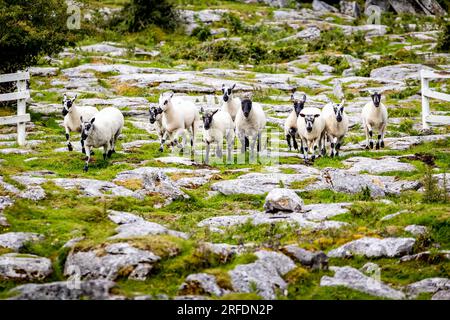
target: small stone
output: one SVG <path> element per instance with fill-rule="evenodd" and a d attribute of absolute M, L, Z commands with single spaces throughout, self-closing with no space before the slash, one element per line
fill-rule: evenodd
<path fill-rule="evenodd" d="M 186 278 L 184 283 L 180 286 L 179 290 L 182 295 L 187 293 L 190 294 L 194 293 L 200 295 L 211 295 L 219 297 L 229 292 L 223 289 L 218 286 L 215 276 L 204 273 L 199 273 L 197 274 L 191 274 Z"/>
<path fill-rule="evenodd" d="M 405 227 L 405 231 L 406 231 L 417 237 L 425 235 L 428 231 L 427 227 L 419 225 L 409 225 Z"/>
<path fill-rule="evenodd" d="M 328 258 L 326 254 L 322 251 L 314 252 L 306 250 L 301 248 L 296 245 L 288 245 L 283 248 L 283 250 L 286 254 L 302 264 L 302 265 L 310 267 L 314 270 L 328 270 Z"/>
<path fill-rule="evenodd" d="M 300 212 L 304 204 L 302 199 L 292 190 L 283 188 L 275 188 L 269 192 L 265 200 L 264 207 L 265 211 L 270 213 L 282 211 L 283 212 Z"/>

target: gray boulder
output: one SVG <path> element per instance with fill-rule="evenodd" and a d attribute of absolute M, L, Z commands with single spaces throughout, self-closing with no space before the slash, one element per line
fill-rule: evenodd
<path fill-rule="evenodd" d="M 289 256 L 300 263 L 305 266 L 310 267 L 314 270 L 323 270 L 321 269 L 328 270 L 328 258 L 326 254 L 322 251 L 314 252 L 306 250 L 295 245 L 288 245 L 283 248 L 283 251 Z"/>
<path fill-rule="evenodd" d="M 342 286 L 369 294 L 377 297 L 400 300 L 405 298 L 405 294 L 390 287 L 377 279 L 365 275 L 356 269 L 348 266 L 344 267 L 330 267 L 335 273 L 333 277 L 325 276 L 321 277 L 320 286 Z"/>
<path fill-rule="evenodd" d="M 402 256 L 400 259 L 400 262 L 417 261 L 421 261 L 428 262 L 435 259 L 444 260 L 450 260 L 450 250 L 443 250 L 436 252 L 426 251 L 415 254 Z"/>
<path fill-rule="evenodd" d="M 405 227 L 405 231 L 406 231 L 417 237 L 425 235 L 428 231 L 427 227 L 419 225 L 409 225 Z"/>
<path fill-rule="evenodd" d="M 440 291 L 439 291 L 435 294 L 432 296 L 431 300 L 450 300 L 450 290 L 442 290 Z"/>
<path fill-rule="evenodd" d="M 6 248 L 11 249 L 15 251 L 19 251 L 26 243 L 31 242 L 35 242 L 43 240 L 45 238 L 41 235 L 36 233 L 18 232 L 10 232 L 8 233 L 0 234 L 0 248 Z"/>
<path fill-rule="evenodd" d="M 0 278 L 6 280 L 24 280 L 28 281 L 43 280 L 49 276 L 52 272 L 52 264 L 50 259 L 40 257 L 33 255 L 25 255 L 14 253 L 10 253 L 8 254 L 0 255 Z"/>
<path fill-rule="evenodd" d="M 342 0 L 339 2 L 340 8 L 340 12 L 346 15 L 348 15 L 357 18 L 361 16 L 361 9 L 359 5 L 356 1 L 352 1 Z"/>
<path fill-rule="evenodd" d="M 55 67 L 30 67 L 29 70 L 31 76 L 36 76 L 45 77 L 56 76 L 59 70 L 59 68 Z"/>
<path fill-rule="evenodd" d="M 196 274 L 191 274 L 186 278 L 184 283 L 180 286 L 179 291 L 180 295 L 190 294 L 194 293 L 200 295 L 210 295 L 219 297 L 230 292 L 221 288 L 217 283 L 215 276 L 204 273 L 198 273 Z"/>
<path fill-rule="evenodd" d="M 76 282 L 66 281 L 41 284 L 27 284 L 19 286 L 11 290 L 11 293 L 19 293 L 10 300 L 78 300 L 88 298 L 94 300 L 107 300 L 112 298 L 110 291 L 115 286 L 114 282 L 106 280 L 92 280 L 88 281 L 80 281 Z"/>
<path fill-rule="evenodd" d="M 407 79 L 419 79 L 420 70 L 424 69 L 425 70 L 434 70 L 431 68 L 427 67 L 420 64 L 401 64 L 397 65 L 392 65 L 371 70 L 370 77 L 373 78 L 381 78 L 391 80 L 405 81 Z"/>
<path fill-rule="evenodd" d="M 421 293 L 431 293 L 433 294 L 441 290 L 450 290 L 450 279 L 446 278 L 428 278 L 408 285 L 405 289 L 408 295 L 413 298 L 417 298 Z"/>
<path fill-rule="evenodd" d="M 262 250 L 255 253 L 258 256 L 258 260 L 253 263 L 236 266 L 233 270 L 229 271 L 234 291 L 238 292 L 247 293 L 253 292 L 252 288 L 256 288 L 256 293 L 265 299 L 275 299 L 278 293 L 285 295 L 286 294 L 287 284 L 282 277 L 284 275 L 295 268 L 294 262 L 288 257 L 283 254 L 269 251 Z"/>
<path fill-rule="evenodd" d="M 149 276 L 154 264 L 161 259 L 150 251 L 141 250 L 134 247 L 127 243 L 115 243 L 100 249 L 87 251 L 71 252 L 66 261 L 64 273 L 67 276 L 75 276 L 84 279 L 101 279 L 114 280 L 120 276 L 125 276 L 130 279 L 139 280 L 144 280 Z"/>
<path fill-rule="evenodd" d="M 382 257 L 396 257 L 411 253 L 415 242 L 415 238 L 388 238 L 382 239 L 365 237 L 360 239 L 349 242 L 338 248 L 330 251 L 328 254 L 329 257 L 342 258 L 346 258 L 354 256 L 364 256 L 369 258 Z"/>
<path fill-rule="evenodd" d="M 375 159 L 364 157 L 353 157 L 343 161 L 343 164 L 350 166 L 349 171 L 354 172 L 367 172 L 371 174 L 376 174 L 388 172 L 393 171 L 405 171 L 410 172 L 416 170 L 415 166 L 408 163 L 402 162 L 396 157 L 383 157 L 379 159 Z"/>
<path fill-rule="evenodd" d="M 323 12 L 327 12 L 336 13 L 340 11 L 336 8 L 323 1 L 319 0 L 313 0 L 312 5 L 313 10 L 316 11 Z"/>
<path fill-rule="evenodd" d="M 269 192 L 265 200 L 264 207 L 265 211 L 270 213 L 282 211 L 283 212 L 300 212 L 302 209 L 304 204 L 302 199 L 292 190 L 283 188 L 275 188 Z"/>

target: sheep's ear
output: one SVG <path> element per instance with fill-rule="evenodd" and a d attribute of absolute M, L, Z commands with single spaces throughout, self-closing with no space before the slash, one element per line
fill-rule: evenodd
<path fill-rule="evenodd" d="M 81 123 L 83 123 L 83 117 L 81 115 L 80 118 Z"/>
<path fill-rule="evenodd" d="M 237 84 L 232 84 L 234 85 L 230 88 L 233 90 L 235 89 L 236 85 Z"/>
<path fill-rule="evenodd" d="M 343 107 L 346 101 L 344 100 L 346 99 L 343 99 L 340 104 L 341 107 Z"/>
<path fill-rule="evenodd" d="M 92 125 L 94 123 L 95 119 L 95 117 L 91 119 L 90 122 Z"/>
<path fill-rule="evenodd" d="M 203 115 L 204 115 L 204 111 L 205 113 L 203 106 L 200 108 L 200 114 Z"/>
<path fill-rule="evenodd" d="M 63 96 L 63 101 L 66 101 L 67 100 L 67 96 L 65 93 Z"/>
<path fill-rule="evenodd" d="M 170 92 L 169 97 L 170 100 L 174 95 L 174 92 Z"/>
<path fill-rule="evenodd" d="M 73 103 L 76 99 L 77 97 L 77 93 L 72 100 Z"/>
<path fill-rule="evenodd" d="M 215 115 L 219 110 L 220 109 L 216 109 L 216 110 L 212 112 L 212 115 Z"/>
<path fill-rule="evenodd" d="M 226 88 L 225 87 L 225 84 L 222 84 L 222 89 Z"/>
<path fill-rule="evenodd" d="M 320 114 L 315 114 L 314 117 L 316 118 L 320 117 Z"/>
<path fill-rule="evenodd" d="M 306 100 L 307 98 L 305 94 L 303 94 L 301 99 L 301 103 L 302 101 L 303 103 L 307 101 Z"/>

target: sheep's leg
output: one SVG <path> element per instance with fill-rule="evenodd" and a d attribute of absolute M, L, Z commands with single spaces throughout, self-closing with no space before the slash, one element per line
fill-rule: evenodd
<path fill-rule="evenodd" d="M 286 139 L 289 150 L 290 152 L 292 148 L 291 147 L 291 136 L 290 134 L 286 134 Z M 295 137 L 294 140 L 295 142 Z"/>
<path fill-rule="evenodd" d="M 250 147 L 250 153 L 251 159 L 254 159 L 255 157 L 255 148 L 258 140 L 258 136 L 260 135 L 257 134 L 253 136 L 252 139 Z"/>
<path fill-rule="evenodd" d="M 91 157 L 92 147 L 88 147 L 87 149 L 86 147 L 85 153 L 87 157 L 85 165 L 83 170 L 85 171 L 83 172 L 87 172 L 88 170 L 88 165 L 90 161 Z"/>
<path fill-rule="evenodd" d="M 241 143 L 241 153 L 245 155 L 246 149 L 247 138 L 246 138 L 244 133 L 243 132 L 239 132 L 238 135 L 238 137 Z"/>
<path fill-rule="evenodd" d="M 70 141 L 70 131 L 68 127 L 65 127 L 65 133 L 66 141 L 68 142 L 67 146 L 69 151 L 73 151 L 73 147 Z"/>
<path fill-rule="evenodd" d="M 232 151 L 234 143 L 234 130 L 230 129 L 227 135 L 227 143 L 228 157 L 227 161 L 228 163 L 232 163 Z"/>
<path fill-rule="evenodd" d="M 373 129 L 371 125 L 369 124 L 366 125 L 367 127 L 369 139 L 369 145 L 370 149 L 373 149 L 374 145 L 373 136 Z"/>
<path fill-rule="evenodd" d="M 385 144 L 384 143 L 384 139 L 386 128 L 386 123 L 383 123 L 380 129 L 380 133 L 379 131 L 377 146 L 378 145 L 382 148 L 384 148 Z"/>
<path fill-rule="evenodd" d="M 309 160 L 308 157 L 308 143 L 306 139 L 302 138 L 301 137 L 302 143 L 303 148 L 302 146 L 302 148 L 304 157 L 304 161 L 307 162 Z"/>
<path fill-rule="evenodd" d="M 110 147 L 107 152 L 107 158 L 109 158 L 110 159 L 114 151 L 115 146 L 115 142 L 113 137 L 110 141 Z"/>
<path fill-rule="evenodd" d="M 104 145 L 103 148 L 104 149 L 103 156 L 104 161 L 106 161 L 108 153 L 110 149 L 109 145 L 111 144 L 109 143 L 108 143 Z"/>
<path fill-rule="evenodd" d="M 164 142 L 163 137 L 164 139 L 164 134 L 160 134 L 159 136 L 160 138 L 160 146 L 159 150 L 160 152 L 164 152 Z"/>
<path fill-rule="evenodd" d="M 208 142 L 206 142 L 205 160 L 205 163 L 208 164 L 209 162 L 210 145 L 210 143 Z"/>
<path fill-rule="evenodd" d="M 82 151 L 82 152 L 84 155 L 86 151 L 85 150 L 85 142 L 82 138 L 80 142 L 81 143 Z"/>
<path fill-rule="evenodd" d="M 334 157 L 335 155 L 335 143 L 333 137 L 332 138 L 331 134 L 326 135 L 328 136 L 328 141 L 330 141 L 330 157 Z"/>
<path fill-rule="evenodd" d="M 322 134 L 321 141 L 322 145 L 320 151 L 322 156 L 326 156 L 327 153 L 326 150 L 327 135 L 326 132 L 323 132 Z"/>
<path fill-rule="evenodd" d="M 336 149 L 335 155 L 338 156 L 339 156 L 339 151 L 342 143 L 343 137 L 343 136 L 341 137 L 337 137 L 336 140 L 335 151 Z"/>
<path fill-rule="evenodd" d="M 262 131 L 258 132 L 257 137 L 257 152 L 259 153 L 261 150 L 261 146 L 262 132 L 260 132 Z"/>

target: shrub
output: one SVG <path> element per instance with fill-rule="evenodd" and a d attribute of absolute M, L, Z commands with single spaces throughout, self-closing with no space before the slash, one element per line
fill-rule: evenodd
<path fill-rule="evenodd" d="M 36 63 L 40 56 L 53 54 L 59 52 L 65 46 L 73 44 L 75 39 L 74 34 L 69 33 L 66 25 L 67 17 L 67 6 L 64 0 L 37 0 L 33 1 L 21 0 L 5 0 L 0 2 L 0 24 L 1 28 L 0 43 L 0 73 L 15 72 L 25 67 L 30 66 Z"/>
<path fill-rule="evenodd" d="M 444 52 L 450 52 L 450 21 L 445 21 L 442 26 L 442 29 L 440 33 L 436 49 L 439 51 Z"/>
<path fill-rule="evenodd" d="M 181 21 L 174 2 L 173 0 L 133 0 L 125 6 L 111 21 L 111 26 L 131 32 L 135 32 L 143 30 L 151 25 L 155 25 L 169 31 L 175 30 L 179 25 Z"/>
<path fill-rule="evenodd" d="M 447 178 L 444 174 L 444 179 L 443 187 L 439 186 L 438 180 L 434 177 L 432 170 L 430 166 L 428 166 L 423 178 L 422 181 L 424 188 L 423 198 L 423 202 L 428 203 L 446 203 L 448 202 L 446 189 L 447 185 Z"/>
<path fill-rule="evenodd" d="M 194 37 L 195 37 L 200 41 L 205 41 L 211 37 L 211 31 L 209 27 L 204 25 L 196 27 L 194 30 L 193 30 L 191 35 Z"/>

